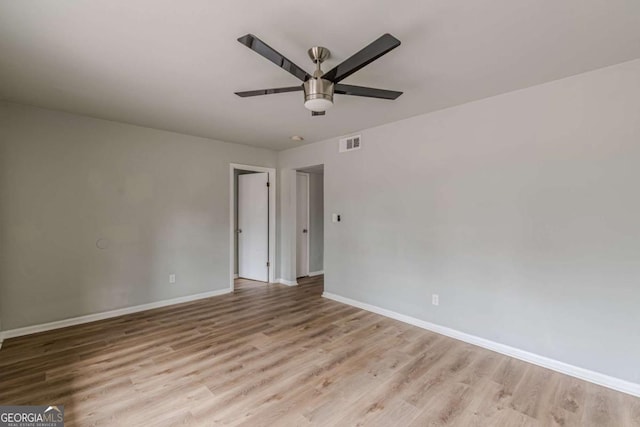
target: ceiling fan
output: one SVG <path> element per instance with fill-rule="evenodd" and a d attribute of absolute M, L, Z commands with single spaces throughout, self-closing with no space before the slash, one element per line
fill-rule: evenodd
<path fill-rule="evenodd" d="M 316 46 L 308 50 L 308 55 L 317 66 L 312 76 L 252 34 L 248 34 L 239 38 L 238 41 L 293 75 L 302 81 L 301 85 L 295 86 L 238 92 L 234 93 L 241 97 L 247 97 L 287 92 L 304 91 L 305 107 L 311 111 L 313 116 L 324 115 L 326 110 L 333 106 L 333 94 L 340 94 L 394 100 L 400 96 L 403 92 L 343 84 L 339 82 L 399 46 L 401 42 L 388 33 L 383 35 L 326 73 L 321 70 L 321 64 L 330 56 L 330 51 L 324 47 Z"/>

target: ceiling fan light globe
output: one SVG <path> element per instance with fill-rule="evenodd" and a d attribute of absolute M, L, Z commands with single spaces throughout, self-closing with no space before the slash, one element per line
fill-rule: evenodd
<path fill-rule="evenodd" d="M 331 100 L 323 98 L 316 98 L 305 101 L 304 105 L 308 110 L 316 112 L 321 112 L 325 111 L 333 106 L 333 102 Z"/>

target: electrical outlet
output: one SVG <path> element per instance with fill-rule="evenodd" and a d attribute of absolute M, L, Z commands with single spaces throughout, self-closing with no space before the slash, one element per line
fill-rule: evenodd
<path fill-rule="evenodd" d="M 173 284 L 176 283 L 176 275 L 174 274 L 170 274 L 169 277 L 169 283 Z"/>
<path fill-rule="evenodd" d="M 437 294 L 432 294 L 432 305 L 437 306 L 439 305 L 439 295 Z"/>

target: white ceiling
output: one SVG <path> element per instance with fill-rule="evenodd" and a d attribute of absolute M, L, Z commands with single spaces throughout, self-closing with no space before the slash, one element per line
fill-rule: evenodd
<path fill-rule="evenodd" d="M 0 0 L 0 99 L 63 110 L 96 117 L 252 145 L 280 149 L 302 144 L 288 140 L 290 135 L 302 135 L 307 143 L 517 89 L 640 57 L 640 2 L 636 0 L 444 0 L 376 1 L 366 0 L 309 2 L 297 0 L 264 1 L 248 0 L 96 0 L 81 2 L 76 0 L 36 1 Z M 336 95 L 336 105 L 323 117 L 312 117 L 304 108 L 301 92 L 241 99 L 233 91 L 296 85 L 300 81 L 237 42 L 238 37 L 251 32 L 309 72 L 314 68 L 305 51 L 314 44 L 326 46 L 333 52 L 325 71 L 387 31 L 403 41 L 400 47 L 343 81 L 347 83 L 405 91 L 397 102 Z"/>

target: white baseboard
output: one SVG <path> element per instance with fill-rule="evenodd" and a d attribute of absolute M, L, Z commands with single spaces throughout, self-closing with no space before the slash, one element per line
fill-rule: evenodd
<path fill-rule="evenodd" d="M 317 275 L 322 275 L 324 274 L 324 270 L 320 270 L 320 271 L 311 272 L 307 275 L 310 277 L 319 276 Z"/>
<path fill-rule="evenodd" d="M 330 293 L 324 292 L 323 297 L 410 324 L 437 333 L 518 359 L 580 379 L 615 390 L 635 396 L 640 397 L 640 384 L 635 383 L 569 364 L 489 340 L 453 329 L 432 323 L 372 305 Z"/>
<path fill-rule="evenodd" d="M 238 274 L 234 274 L 234 279 L 238 279 L 239 277 L 239 275 Z"/>
<path fill-rule="evenodd" d="M 119 316 L 168 306 L 226 294 L 233 291 L 227 288 L 219 290 L 154 302 L 146 304 L 134 306 L 93 314 L 86 315 L 43 324 L 24 327 L 0 332 L 0 342 L 5 339 L 43 332 L 56 329 L 102 320 Z"/>
<path fill-rule="evenodd" d="M 282 278 L 278 278 L 276 282 L 284 285 L 291 286 L 296 286 L 298 285 L 297 281 L 290 281 Z"/>

